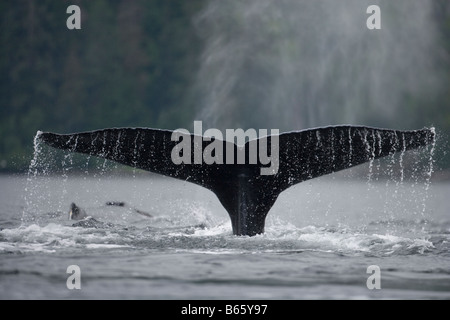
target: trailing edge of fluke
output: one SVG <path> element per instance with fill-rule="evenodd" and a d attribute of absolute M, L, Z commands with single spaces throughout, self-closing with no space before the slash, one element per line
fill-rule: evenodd
<path fill-rule="evenodd" d="M 393 130 L 351 125 L 324 127 L 284 133 L 277 135 L 279 146 L 279 169 L 275 175 L 260 175 L 260 169 L 265 166 L 260 162 L 251 165 L 247 160 L 244 164 L 191 164 L 175 164 L 171 158 L 171 153 L 177 142 L 170 139 L 173 131 L 147 128 L 115 128 L 70 134 L 58 134 L 38 131 L 37 139 L 54 148 L 105 158 L 119 163 L 197 184 L 214 192 L 230 216 L 234 235 L 253 236 L 264 232 L 265 217 L 281 192 L 300 182 L 345 169 L 398 152 L 404 152 L 434 143 L 435 139 L 434 128 L 411 131 Z M 225 150 L 231 147 L 235 151 L 244 149 L 248 161 L 249 141 L 242 148 L 232 142 L 222 141 Z M 202 150 L 212 142 L 202 140 Z M 270 143 L 272 135 L 264 138 Z"/>

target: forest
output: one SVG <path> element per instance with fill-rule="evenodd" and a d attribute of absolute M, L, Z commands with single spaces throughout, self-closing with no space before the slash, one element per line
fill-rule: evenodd
<path fill-rule="evenodd" d="M 193 84 L 203 63 L 202 56 L 205 46 L 204 30 L 200 30 L 197 21 L 200 14 L 208 4 L 208 0 L 170 1 L 165 0 L 137 1 L 80 0 L 66 1 L 44 0 L 0 0 L 0 172 L 25 172 L 29 165 L 33 150 L 33 138 L 38 130 L 65 133 L 99 129 L 109 127 L 149 127 L 175 129 L 189 127 L 199 112 L 202 90 L 193 90 Z M 424 97 L 405 96 L 402 105 L 405 112 L 393 114 L 389 124 L 413 127 L 431 124 L 436 127 L 445 144 L 450 132 L 450 2 L 446 0 L 435 0 L 433 4 L 433 18 L 438 30 L 440 47 L 432 62 L 440 73 L 441 85 L 430 97 L 426 96 L 429 92 L 424 91 Z M 65 9 L 72 4 L 78 5 L 82 11 L 81 30 L 68 30 L 66 23 L 68 16 Z M 450 168 L 450 157 L 441 149 L 438 159 L 441 168 Z M 428 104 L 426 109 L 416 109 L 424 100 Z M 407 111 L 408 123 L 403 119 Z"/>

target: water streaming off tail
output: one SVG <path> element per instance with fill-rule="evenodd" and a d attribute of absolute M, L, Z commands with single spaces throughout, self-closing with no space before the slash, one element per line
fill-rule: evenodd
<path fill-rule="evenodd" d="M 414 221 L 418 224 L 411 228 L 410 232 L 421 231 L 430 217 L 427 208 L 430 195 L 431 179 L 433 171 L 433 157 L 436 147 L 436 141 L 426 147 L 411 151 L 405 151 L 409 142 L 404 134 L 397 135 L 393 132 L 389 139 L 392 150 L 402 150 L 384 158 L 375 159 L 382 152 L 381 137 L 378 131 L 364 131 L 354 134 L 349 131 L 347 135 L 341 135 L 340 139 L 347 140 L 349 145 L 353 145 L 352 139 L 362 140 L 365 146 L 367 163 L 343 171 L 304 182 L 297 185 L 283 192 L 269 215 L 269 219 L 276 219 L 281 216 L 289 221 L 295 221 L 298 226 L 316 225 L 321 226 L 349 226 L 361 230 L 370 229 L 381 233 L 390 232 L 395 233 L 399 222 Z M 349 164 L 357 160 L 349 147 L 349 152 L 346 158 Z M 314 140 L 320 149 L 323 139 L 316 136 Z M 335 134 L 331 132 L 330 136 L 334 140 Z"/>
<path fill-rule="evenodd" d="M 68 213 L 70 205 L 73 201 L 94 217 L 123 224 L 141 222 L 144 226 L 148 223 L 159 227 L 172 226 L 177 223 L 181 225 L 194 225 L 209 224 L 222 221 L 222 219 L 212 219 L 205 207 L 204 193 L 211 193 L 205 189 L 192 184 L 175 181 L 176 190 L 171 189 L 172 179 L 153 174 L 134 168 L 122 166 L 115 162 L 87 155 L 75 154 L 72 150 L 62 151 L 47 146 L 38 139 L 39 131 L 34 139 L 34 154 L 28 171 L 25 194 L 25 207 L 22 214 L 22 222 L 26 225 L 30 224 L 49 223 L 48 218 L 52 217 L 66 225 L 71 225 L 75 221 L 68 221 Z M 112 150 L 117 154 L 122 142 L 120 134 Z M 106 205 L 110 203 L 122 203 L 126 204 L 122 207 Z M 131 152 L 137 155 L 140 151 L 138 146 L 135 142 L 135 148 Z M 105 137 L 98 136 L 97 139 L 103 140 L 103 145 L 107 143 Z M 121 181 L 129 187 L 123 189 Z M 224 219 L 228 218 L 225 211 Z M 219 203 L 214 207 L 220 207 Z"/>

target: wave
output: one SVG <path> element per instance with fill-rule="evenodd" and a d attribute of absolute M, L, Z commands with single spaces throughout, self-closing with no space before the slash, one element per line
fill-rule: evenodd
<path fill-rule="evenodd" d="M 156 226 L 142 226 L 107 223 L 87 219 L 70 226 L 51 222 L 42 226 L 37 224 L 25 225 L 0 231 L 0 253 L 23 253 L 27 252 L 62 253 L 82 251 L 84 254 L 115 250 L 142 250 L 147 253 L 156 250 L 160 252 L 201 252 L 207 254 L 249 254 L 260 253 L 293 254 L 305 252 L 319 252 L 353 256 L 358 255 L 381 257 L 398 255 L 449 254 L 449 233 L 439 233 L 421 232 L 414 235 L 398 235 L 386 233 L 372 233 L 368 230 L 363 230 L 340 226 L 329 227 L 313 226 L 300 227 L 280 221 L 267 225 L 265 233 L 254 237 L 234 236 L 229 223 L 214 224 L 209 221 L 192 225 L 182 225 L 165 220 Z M 431 225 L 432 229 L 437 226 Z"/>

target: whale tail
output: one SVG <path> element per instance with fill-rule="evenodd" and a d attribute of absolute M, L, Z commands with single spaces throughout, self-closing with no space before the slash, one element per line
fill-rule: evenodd
<path fill-rule="evenodd" d="M 126 165 L 190 182 L 200 185 L 214 192 L 230 216 L 234 235 L 252 236 L 264 232 L 264 225 L 267 214 L 281 192 L 300 182 L 345 169 L 398 152 L 403 152 L 433 143 L 435 139 L 434 129 L 426 129 L 411 131 L 392 130 L 358 126 L 332 126 L 272 135 L 249 141 L 242 147 L 233 143 L 214 139 L 215 146 L 221 146 L 225 156 L 232 151 L 235 161 L 240 151 L 245 151 L 245 162 L 234 161 L 233 164 L 205 163 L 205 161 L 176 163 L 173 159 L 173 153 L 179 141 L 172 138 L 174 131 L 145 128 L 117 128 L 71 134 L 60 134 L 40 132 L 37 138 L 52 147 L 104 158 Z M 263 163 L 259 160 L 249 162 L 249 156 L 252 143 L 262 141 L 266 144 L 278 143 L 277 173 L 265 175 L 261 174 L 261 168 L 267 167 L 267 163 Z M 177 132 L 178 137 L 190 142 L 190 147 L 183 151 L 189 150 L 193 152 L 199 148 L 202 153 L 212 142 L 208 139 L 201 139 L 191 134 Z M 257 150 L 261 147 L 259 143 L 255 143 Z"/>

